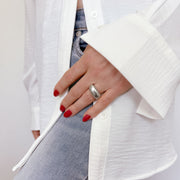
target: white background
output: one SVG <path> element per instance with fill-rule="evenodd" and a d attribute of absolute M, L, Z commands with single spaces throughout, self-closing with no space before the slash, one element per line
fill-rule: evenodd
<path fill-rule="evenodd" d="M 15 1 L 17 0 L 0 0 L 0 180 L 9 180 L 13 179 L 14 174 L 11 170 L 12 166 L 16 164 L 29 148 L 33 141 L 32 135 L 30 129 L 30 123 L 31 117 L 30 110 L 28 102 L 27 94 L 22 82 L 22 78 L 24 50 L 24 0 Z M 179 180 L 180 178 L 180 117 L 176 117 L 174 121 L 174 143 L 177 151 L 179 155 L 179 159 L 175 163 L 175 164 L 165 171 L 147 179 L 150 180 Z M 178 87 L 177 92 L 175 97 L 176 103 L 176 108 L 180 110 L 180 87 Z"/>
<path fill-rule="evenodd" d="M 19 160 L 26 151 L 33 141 L 30 129 L 30 110 L 28 102 L 27 95 L 26 91 L 22 83 L 23 60 L 24 32 L 24 0 L 0 0 L 0 180 L 13 180 L 13 173 L 11 170 L 12 166 Z"/>

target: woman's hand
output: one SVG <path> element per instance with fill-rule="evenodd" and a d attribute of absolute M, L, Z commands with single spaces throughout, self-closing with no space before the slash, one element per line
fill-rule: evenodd
<path fill-rule="evenodd" d="M 117 97 L 126 92 L 133 87 L 118 70 L 103 56 L 99 53 L 92 47 L 88 44 L 83 55 L 70 69 L 66 71 L 62 77 L 55 86 L 54 91 L 54 96 L 62 95 L 65 90 L 74 82 L 80 78 L 81 78 L 70 90 L 64 98 L 61 103 L 60 110 L 64 112 L 66 110 L 64 114 L 65 117 L 73 116 L 91 103 L 96 100 L 92 95 L 88 88 L 92 83 L 100 93 L 101 96 L 94 105 L 85 112 L 83 119 L 83 121 L 87 121 L 89 119 L 93 118 L 99 114 L 104 109 Z"/>

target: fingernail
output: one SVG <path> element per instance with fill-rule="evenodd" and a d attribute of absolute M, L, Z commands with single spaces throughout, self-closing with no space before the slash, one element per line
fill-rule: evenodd
<path fill-rule="evenodd" d="M 55 89 L 54 92 L 54 96 L 58 96 L 59 95 L 59 91 Z"/>
<path fill-rule="evenodd" d="M 65 111 L 65 107 L 62 105 L 61 104 L 60 109 L 63 113 Z"/>
<path fill-rule="evenodd" d="M 73 113 L 69 110 L 68 110 L 64 113 L 64 117 L 68 117 Z"/>
<path fill-rule="evenodd" d="M 91 117 L 91 116 L 87 114 L 83 117 L 82 121 L 84 122 L 88 121 Z"/>

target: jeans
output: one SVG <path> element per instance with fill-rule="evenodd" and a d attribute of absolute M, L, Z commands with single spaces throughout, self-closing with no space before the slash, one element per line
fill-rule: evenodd
<path fill-rule="evenodd" d="M 69 118 L 65 118 L 62 113 L 58 120 L 37 147 L 28 160 L 20 169 L 16 175 L 15 174 L 14 180 L 88 180 L 88 168 L 89 148 L 90 138 L 91 124 L 92 120 L 91 119 L 86 122 L 81 121 L 84 114 L 93 104 L 92 103 L 86 107 L 79 112 L 75 115 Z M 70 63 L 70 67 L 79 60 L 82 55 L 87 43 L 78 37 L 87 31 L 84 13 L 84 9 L 78 9 L 76 13 L 76 18 L 74 30 L 74 34 L 72 46 Z M 73 86 L 76 82 L 68 88 L 74 87 Z"/>

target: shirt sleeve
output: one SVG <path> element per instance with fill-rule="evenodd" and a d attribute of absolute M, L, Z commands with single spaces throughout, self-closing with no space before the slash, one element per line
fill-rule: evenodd
<path fill-rule="evenodd" d="M 40 130 L 39 115 L 40 110 L 39 101 L 39 96 L 38 81 L 36 67 L 36 60 L 35 62 L 36 57 L 35 53 L 36 41 L 36 8 L 35 4 L 36 0 L 25 0 L 25 35 L 24 54 L 24 61 L 23 82 L 28 94 L 31 110 L 31 130 Z"/>
<path fill-rule="evenodd" d="M 105 57 L 110 63 L 116 67 L 138 92 L 142 98 L 137 108 L 136 113 L 152 119 L 163 119 L 167 113 L 175 96 L 175 92 L 180 80 L 180 35 L 178 30 L 180 29 L 180 0 L 167 0 L 162 3 L 155 3 L 147 10 L 126 15 L 111 23 L 100 26 L 96 30 L 89 31 L 80 37 Z"/>

